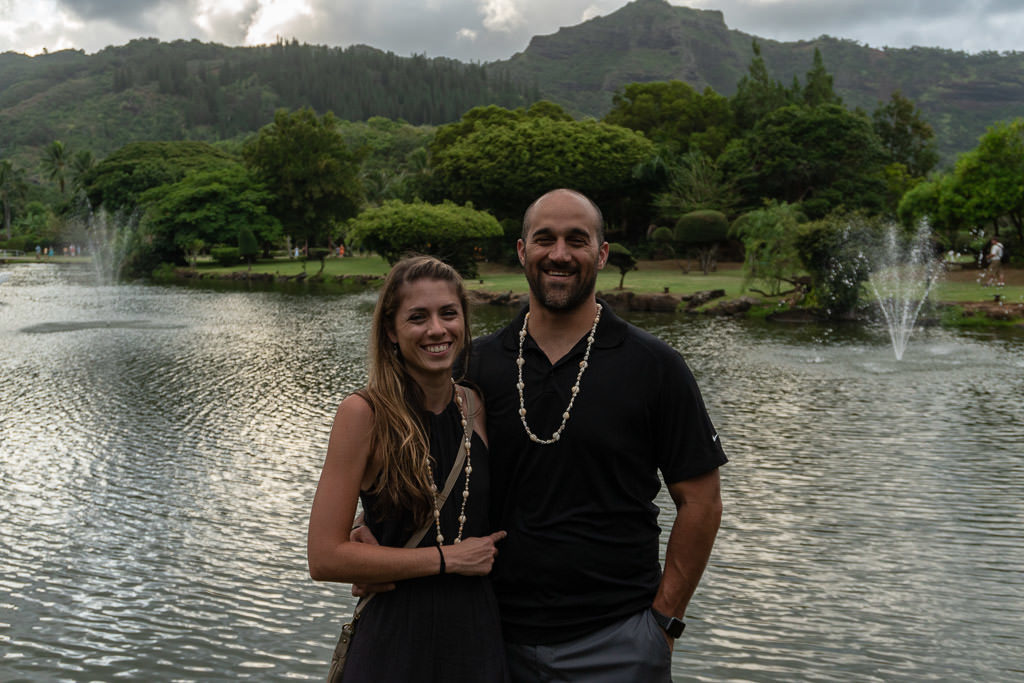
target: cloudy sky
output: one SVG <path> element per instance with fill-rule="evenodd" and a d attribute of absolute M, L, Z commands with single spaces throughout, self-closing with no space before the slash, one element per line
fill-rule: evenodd
<path fill-rule="evenodd" d="M 253 45 L 273 42 L 277 36 L 311 43 L 344 46 L 360 43 L 406 55 L 414 53 L 482 61 L 503 59 L 526 48 L 532 35 L 553 33 L 559 29 L 623 7 L 627 0 L 0 0 L 0 50 L 36 54 L 43 50 L 82 49 L 89 53 L 139 37 L 155 37 L 166 40 L 195 38 L 230 45 Z M 1024 3 L 1019 0 L 670 0 L 672 4 L 723 11 L 727 26 L 752 34 L 779 40 L 812 39 L 825 33 L 878 47 L 935 46 L 970 52 L 985 50 L 1024 50 Z"/>

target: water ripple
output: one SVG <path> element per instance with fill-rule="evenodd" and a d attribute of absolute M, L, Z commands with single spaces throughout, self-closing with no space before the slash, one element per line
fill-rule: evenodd
<path fill-rule="evenodd" d="M 314 297 L 142 287 L 92 287 L 50 265 L 11 269 L 0 332 L 0 549 L 0 680 L 320 680 L 340 624 L 353 607 L 346 586 L 313 584 L 306 573 L 304 529 L 336 404 L 365 381 L 364 349 L 374 296 Z M 732 463 L 722 470 L 726 514 L 711 562 L 687 616 L 690 624 L 675 656 L 676 680 L 778 681 L 1013 680 L 1024 671 L 1018 628 L 1024 613 L 1024 457 L 1024 374 L 1006 371 L 1024 366 L 1021 335 L 926 330 L 912 338 L 901 363 L 894 360 L 882 330 L 828 325 L 799 328 L 644 314 L 634 320 L 680 349 L 695 372 Z M 490 308 L 473 311 L 475 333 L 498 328 L 514 312 Z"/>

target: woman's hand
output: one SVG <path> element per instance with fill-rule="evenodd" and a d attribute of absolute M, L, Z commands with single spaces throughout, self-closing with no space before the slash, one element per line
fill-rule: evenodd
<path fill-rule="evenodd" d="M 498 531 L 484 537 L 470 537 L 457 544 L 443 546 L 442 551 L 445 557 L 446 573 L 459 574 L 473 576 L 481 576 L 489 574 L 493 566 L 494 560 L 498 552 L 496 544 L 507 536 L 507 531 Z"/>

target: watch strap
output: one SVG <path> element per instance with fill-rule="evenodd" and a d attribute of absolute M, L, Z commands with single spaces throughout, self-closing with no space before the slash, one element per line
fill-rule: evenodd
<path fill-rule="evenodd" d="M 685 628 L 685 622 L 676 617 L 664 614 L 651 607 L 650 610 L 655 620 L 665 633 L 671 638 L 676 639 L 681 636 Z"/>

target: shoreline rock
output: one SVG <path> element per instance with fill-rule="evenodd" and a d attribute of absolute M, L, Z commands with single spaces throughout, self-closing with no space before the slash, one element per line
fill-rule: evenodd
<path fill-rule="evenodd" d="M 615 309 L 624 312 L 650 312 L 729 317 L 742 317 L 761 304 L 762 300 L 749 296 L 725 299 L 725 290 L 718 289 L 700 291 L 683 295 L 667 293 L 639 293 L 628 291 L 597 292 L 598 296 Z M 195 273 L 188 269 L 175 269 L 175 278 L 183 281 L 196 280 L 245 281 L 272 283 L 330 282 L 364 285 L 384 280 L 382 275 L 353 275 L 317 276 L 304 273 L 281 275 L 277 273 L 250 273 L 239 271 L 228 273 Z M 993 301 L 977 302 L 938 302 L 939 307 L 958 309 L 964 318 L 980 315 L 999 323 L 1016 322 L 1016 326 L 1024 326 L 1024 302 L 1005 302 L 995 295 Z M 528 292 L 492 292 L 469 288 L 466 293 L 471 304 L 521 308 L 528 303 Z M 816 309 L 790 308 L 765 315 L 765 320 L 785 324 L 805 324 L 827 322 L 829 318 Z M 698 310 L 702 306 L 717 299 L 724 299 L 713 306 Z M 922 324 L 936 324 L 938 320 L 922 319 Z"/>

